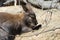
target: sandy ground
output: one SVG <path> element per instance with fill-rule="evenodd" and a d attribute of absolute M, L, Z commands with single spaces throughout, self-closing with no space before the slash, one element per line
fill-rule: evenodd
<path fill-rule="evenodd" d="M 60 10 L 57 10 L 57 9 L 52 9 L 48 11 L 48 10 L 41 10 L 41 9 L 37 9 L 37 8 L 32 7 L 33 8 L 33 10 L 35 13 L 37 17 L 36 17 L 37 18 L 39 24 L 42 24 L 42 27 L 39 30 L 34 30 L 34 32 L 31 31 L 32 32 L 24 33 L 22 35 L 18 35 L 16 37 L 15 40 L 60 40 L 60 15 L 59 14 L 60 14 Z M 20 6 L 19 7 L 17 6 L 17 7 L 6 7 L 5 9 L 4 7 L 0 8 L 0 11 L 2 11 L 2 12 L 10 12 L 10 13 L 12 12 L 13 13 L 14 12 L 15 14 L 16 12 L 22 11 L 21 7 Z M 20 9 L 19 8 L 20 8 Z M 13 11 L 13 12 L 12 11 Z"/>

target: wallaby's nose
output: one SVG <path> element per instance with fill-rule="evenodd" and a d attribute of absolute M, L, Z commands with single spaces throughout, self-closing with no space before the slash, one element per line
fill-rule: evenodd
<path fill-rule="evenodd" d="M 35 30 L 39 30 L 37 29 L 41 28 L 42 25 L 40 24 L 38 25 L 37 25 L 31 29 Z"/>

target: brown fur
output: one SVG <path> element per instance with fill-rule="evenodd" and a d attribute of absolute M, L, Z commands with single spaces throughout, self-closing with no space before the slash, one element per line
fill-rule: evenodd
<path fill-rule="evenodd" d="M 13 23 L 17 23 L 17 22 L 21 23 L 24 19 L 25 15 L 24 13 L 15 14 L 15 15 L 9 13 L 1 12 L 0 13 L 0 22 L 4 23 L 5 21 L 9 21 Z M 14 26 L 14 28 L 15 28 L 15 27 Z"/>

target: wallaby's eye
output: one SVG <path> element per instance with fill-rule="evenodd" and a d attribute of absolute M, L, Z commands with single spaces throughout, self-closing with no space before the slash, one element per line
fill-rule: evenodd
<path fill-rule="evenodd" d="M 28 18 L 31 20 L 31 17 Z"/>
<path fill-rule="evenodd" d="M 29 16 L 33 18 L 35 16 L 31 15 Z"/>

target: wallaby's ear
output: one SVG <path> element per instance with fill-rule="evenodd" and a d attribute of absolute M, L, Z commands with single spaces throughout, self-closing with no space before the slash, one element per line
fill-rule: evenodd
<path fill-rule="evenodd" d="M 33 14 L 35 14 L 33 10 L 32 11 L 32 7 L 30 3 L 27 3 L 26 5 L 27 11 L 25 11 L 29 14 L 35 15 Z"/>
<path fill-rule="evenodd" d="M 20 0 L 20 4 L 25 12 L 27 11 L 26 4 L 26 3 L 22 1 L 24 0 Z"/>
<path fill-rule="evenodd" d="M 28 10 L 28 11 L 32 11 L 31 5 L 32 4 L 28 3 L 27 2 L 26 7 Z"/>
<path fill-rule="evenodd" d="M 30 3 L 24 3 L 22 0 L 20 3 L 22 7 L 25 12 L 25 14 L 30 15 L 35 15 L 34 10 L 33 12 L 32 7 Z"/>

